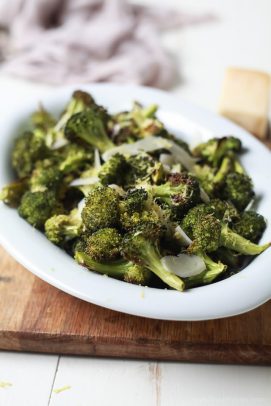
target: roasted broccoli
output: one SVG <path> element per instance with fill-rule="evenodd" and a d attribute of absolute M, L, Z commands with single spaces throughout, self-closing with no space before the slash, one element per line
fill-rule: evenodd
<path fill-rule="evenodd" d="M 270 244 L 257 245 L 266 227 L 265 218 L 253 211 L 246 211 L 255 197 L 252 181 L 239 160 L 242 149 L 241 141 L 232 135 L 212 139 L 197 146 L 191 152 L 188 145 L 170 132 L 158 118 L 156 105 L 144 106 L 136 101 L 131 110 L 112 115 L 102 106 L 97 104 L 91 95 L 79 90 L 73 93 L 62 114 L 54 116 L 41 105 L 31 116 L 29 130 L 21 134 L 15 141 L 11 156 L 12 166 L 16 175 L 15 180 L 3 188 L 0 194 L 0 200 L 11 207 L 17 208 L 19 215 L 32 225 L 42 231 L 51 242 L 59 246 L 90 270 L 128 282 L 160 288 L 170 287 L 180 291 L 227 278 L 244 268 L 251 260 L 253 256 L 262 253 Z M 178 263 L 188 268 L 185 273 L 179 273 Z M 181 279 L 178 275 L 192 275 Z"/>
<path fill-rule="evenodd" d="M 217 250 L 221 245 L 227 248 L 242 254 L 249 255 L 258 255 L 270 246 L 269 243 L 261 246 L 257 245 L 231 230 L 227 224 L 217 218 L 214 210 L 210 206 L 202 204 L 191 209 L 184 218 L 182 222 L 182 226 L 187 235 L 192 239 L 192 243 L 189 248 L 190 252 L 196 252 L 200 251 L 207 252 L 212 252 Z"/>
<path fill-rule="evenodd" d="M 101 262 L 106 262 L 118 259 L 120 256 L 120 250 L 122 241 L 122 237 L 116 228 L 103 228 L 86 237 L 85 242 L 85 252 L 94 260 Z"/>
<path fill-rule="evenodd" d="M 153 185 L 147 188 L 149 190 L 153 197 L 157 198 L 165 203 L 172 208 L 172 219 L 180 218 L 192 207 L 199 203 L 201 199 L 200 196 L 200 189 L 198 181 L 193 177 L 185 173 L 174 173 L 169 175 L 166 183 L 159 185 Z"/>
<path fill-rule="evenodd" d="M 85 206 L 82 211 L 82 217 L 83 223 L 88 231 L 92 232 L 96 231 L 102 228 L 115 227 L 119 222 L 119 196 L 117 192 L 113 189 L 109 187 L 101 186 L 95 186 L 91 191 L 86 198 L 86 202 Z"/>
<path fill-rule="evenodd" d="M 185 287 L 183 280 L 176 275 L 167 271 L 164 267 L 161 261 L 162 256 L 159 251 L 159 242 L 161 235 L 161 229 L 155 224 L 144 224 L 143 226 L 133 230 L 125 235 L 123 240 L 122 253 L 126 259 L 131 261 L 136 264 L 145 267 L 151 271 L 167 285 L 179 291 L 183 291 Z"/>
<path fill-rule="evenodd" d="M 104 185 L 108 185 L 112 184 L 123 185 L 128 165 L 124 156 L 120 154 L 114 154 L 108 161 L 104 163 L 98 173 L 98 178 L 99 176 L 100 182 Z"/>
<path fill-rule="evenodd" d="M 93 146 L 93 147 L 98 148 L 101 152 L 105 152 L 106 150 L 114 147 L 114 145 L 107 134 L 102 120 L 95 112 L 93 109 L 89 109 L 73 115 L 72 115 L 68 121 L 65 127 L 65 136 L 69 141 L 73 142 L 77 142 Z"/>
<path fill-rule="evenodd" d="M 149 282 L 150 278 L 150 271 L 140 266 L 128 261 L 123 260 L 107 263 L 102 263 L 98 262 L 93 259 L 87 254 L 85 252 L 77 251 L 75 254 L 75 258 L 78 263 L 98 273 L 109 276 L 114 278 L 123 280 L 126 282 L 139 285 L 145 285 Z"/>
<path fill-rule="evenodd" d="M 45 223 L 48 218 L 55 214 L 59 213 L 62 209 L 60 202 L 57 199 L 54 193 L 50 191 L 44 191 L 32 192 L 28 191 L 23 195 L 18 211 L 19 215 L 25 219 L 29 223 L 33 226 L 39 229 L 43 229 Z"/>
<path fill-rule="evenodd" d="M 44 136 L 37 130 L 32 132 L 28 131 L 25 132 L 16 139 L 14 145 L 12 152 L 12 165 L 19 179 L 21 179 L 30 175 L 34 167 L 36 161 L 44 159 L 48 154 L 48 150 L 45 144 Z"/>
<path fill-rule="evenodd" d="M 254 211 L 244 211 L 238 220 L 232 226 L 233 231 L 234 231 L 243 237 L 253 242 L 258 242 L 262 236 L 262 235 L 265 230 L 266 226 L 266 222 L 263 216 L 259 214 Z"/>
<path fill-rule="evenodd" d="M 223 195 L 224 199 L 231 201 L 235 205 L 238 210 L 244 210 L 254 197 L 255 195 L 251 178 L 245 174 L 239 173 L 231 173 L 227 176 L 225 186 L 223 191 Z"/>
<path fill-rule="evenodd" d="M 193 151 L 193 156 L 200 158 L 207 163 L 208 163 L 215 167 L 218 167 L 224 157 L 230 154 L 240 153 L 242 147 L 241 142 L 238 138 L 231 136 L 220 138 L 215 138 L 208 140 L 208 141 L 198 145 Z"/>
<path fill-rule="evenodd" d="M 21 199 L 23 195 L 26 191 L 28 187 L 28 183 L 26 179 L 22 179 L 20 180 L 14 181 L 3 187 L 1 191 L 0 192 L 0 200 L 1 200 L 7 205 L 11 207 L 16 208 L 19 206 Z"/>
<path fill-rule="evenodd" d="M 45 223 L 45 233 L 48 239 L 56 245 L 60 245 L 66 241 L 77 237 L 81 235 L 82 229 L 82 223 L 81 214 L 77 208 L 75 208 L 68 214 L 58 214 L 54 215 L 48 219 Z"/>

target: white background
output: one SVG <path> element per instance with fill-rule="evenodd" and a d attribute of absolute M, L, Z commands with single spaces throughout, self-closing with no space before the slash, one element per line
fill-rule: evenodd
<path fill-rule="evenodd" d="M 104 406 L 127 406 L 173 406 L 177 405 L 202 406 L 271 406 L 271 367 L 261 367 L 231 366 L 120 360 L 116 360 L 76 357 L 64 357 L 20 353 L 0 352 L 0 406 L 59 406 Z M 216 22 L 189 27 L 182 31 L 175 31 L 163 36 L 164 43 L 175 56 L 179 65 L 181 81 L 172 91 L 203 106 L 215 111 L 217 107 L 224 71 L 227 66 L 244 66 L 271 72 L 271 0 L 167 0 L 166 5 L 177 7 L 184 11 L 200 12 L 210 12 L 217 16 Z M 42 86 L 0 76 L 1 100 L 6 102 L 0 108 L 13 108 L 8 102 L 10 96 L 14 102 L 32 94 L 38 94 Z M 157 0 L 141 0 L 142 3 L 157 4 Z M 58 389 L 67 389 L 58 393 Z"/>

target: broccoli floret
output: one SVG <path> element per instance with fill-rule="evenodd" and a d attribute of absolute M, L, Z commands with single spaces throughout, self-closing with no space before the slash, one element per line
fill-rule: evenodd
<path fill-rule="evenodd" d="M 225 156 L 230 155 L 241 152 L 242 145 L 240 140 L 232 136 L 220 138 L 215 138 L 208 140 L 208 141 L 198 145 L 193 151 L 193 156 L 201 158 L 205 161 L 215 167 L 218 167 Z"/>
<path fill-rule="evenodd" d="M 146 180 L 152 176 L 155 172 L 157 168 L 156 161 L 148 154 L 143 152 L 136 155 L 127 158 L 127 163 L 128 167 L 125 176 L 125 184 L 128 188 L 133 186 L 137 183 L 139 183 L 144 180 Z"/>
<path fill-rule="evenodd" d="M 91 235 L 86 238 L 85 248 L 85 252 L 93 259 L 99 262 L 105 262 L 115 260 L 120 256 L 120 250 L 122 238 L 119 232 L 114 228 L 104 228 L 95 232 Z"/>
<path fill-rule="evenodd" d="M 80 145 L 74 143 L 70 143 L 59 149 L 55 152 L 55 157 L 59 162 L 59 167 L 60 171 L 66 174 L 84 169 L 86 165 L 89 165 L 93 163 L 93 153 L 92 149 L 86 148 Z"/>
<path fill-rule="evenodd" d="M 31 115 L 31 119 L 33 126 L 42 129 L 43 131 L 47 131 L 51 128 L 55 126 L 56 122 L 55 118 L 46 110 L 44 108 L 41 104 L 37 111 L 36 111 Z"/>
<path fill-rule="evenodd" d="M 201 285 L 209 284 L 213 282 L 216 278 L 226 271 L 227 267 L 227 266 L 220 262 L 215 262 L 208 256 L 206 254 L 198 253 L 198 255 L 200 255 L 204 261 L 206 266 L 206 270 L 199 274 L 188 278 L 185 278 L 185 282 L 186 288 L 192 288 Z"/>
<path fill-rule="evenodd" d="M 216 218 L 214 211 L 210 206 L 202 204 L 191 209 L 182 221 L 182 227 L 187 234 L 193 241 L 189 248 L 190 251 L 194 253 L 200 250 L 207 252 L 211 252 L 217 250 L 221 245 L 244 255 L 255 255 L 259 254 L 269 247 L 269 243 L 262 246 L 257 245 L 239 235 L 230 229 L 226 223 Z"/>
<path fill-rule="evenodd" d="M 125 258 L 133 262 L 134 263 L 147 268 L 165 283 L 176 290 L 183 291 L 185 286 L 181 278 L 167 271 L 164 267 L 161 261 L 162 256 L 159 251 L 159 241 L 161 234 L 161 229 L 155 224 L 144 224 L 144 226 L 134 230 L 124 236 L 123 243 L 122 252 Z"/>
<path fill-rule="evenodd" d="M 114 147 L 113 143 L 108 136 L 106 132 L 105 127 L 101 118 L 97 115 L 93 109 L 89 109 L 76 114 L 75 114 L 69 119 L 65 127 L 65 135 L 67 139 L 73 142 L 85 143 L 92 146 L 98 148 L 102 152 Z"/>
<path fill-rule="evenodd" d="M 73 239 L 77 237 L 81 234 L 82 228 L 82 221 L 80 213 L 76 207 L 68 214 L 61 214 L 55 215 L 49 218 L 45 223 L 45 233 L 48 239 L 56 245 L 60 245 L 69 240 Z"/>
<path fill-rule="evenodd" d="M 60 212 L 62 208 L 56 197 L 54 193 L 50 191 L 38 192 L 32 192 L 28 191 L 23 195 L 18 211 L 19 215 L 25 219 L 29 223 L 35 227 L 41 229 L 43 229 L 44 224 L 49 217 Z"/>
<path fill-rule="evenodd" d="M 31 192 L 35 192 L 49 190 L 56 192 L 62 182 L 63 176 L 61 172 L 57 166 L 50 159 L 45 159 L 45 160 L 37 162 L 29 180 L 29 184 Z"/>
<path fill-rule="evenodd" d="M 51 147 L 64 140 L 65 142 L 64 129 L 69 119 L 74 115 L 87 109 L 92 108 L 95 104 L 94 100 L 91 95 L 82 91 L 78 90 L 73 93 L 71 98 L 59 120 L 56 124 L 46 135 L 46 145 Z"/>
<path fill-rule="evenodd" d="M 212 210 L 212 212 L 217 219 L 222 220 L 226 223 L 232 223 L 238 220 L 240 216 L 239 212 L 238 211 L 234 206 L 232 203 L 215 198 L 216 199 L 209 200 L 211 201 L 205 205 Z"/>
<path fill-rule="evenodd" d="M 239 220 L 233 224 L 232 228 L 236 233 L 249 240 L 253 242 L 258 242 L 262 236 L 262 235 L 266 228 L 266 222 L 263 216 L 258 213 L 254 211 L 246 211 L 241 214 L 241 216 Z"/>
<path fill-rule="evenodd" d="M 75 254 L 75 258 L 78 263 L 86 267 L 91 270 L 104 275 L 107 275 L 114 278 L 123 280 L 126 282 L 135 284 L 140 285 L 146 285 L 150 278 L 150 271 L 138 265 L 136 265 L 129 261 L 120 260 L 115 262 L 105 263 L 100 263 L 93 259 L 87 254 L 81 251 L 77 251 Z"/>
<path fill-rule="evenodd" d="M 38 129 L 33 132 L 25 132 L 15 140 L 15 143 L 12 152 L 12 166 L 20 179 L 29 176 L 32 171 L 36 161 L 43 159 L 47 156 L 48 150 L 45 144 L 44 138 Z"/>
<path fill-rule="evenodd" d="M 168 180 L 166 183 L 159 185 L 154 185 L 150 187 L 151 194 L 156 197 L 168 204 L 173 210 L 173 218 L 177 218 L 181 217 L 192 207 L 199 203 L 201 199 L 200 196 L 200 189 L 198 181 L 193 177 L 185 173 L 174 173 L 168 176 Z"/>
<path fill-rule="evenodd" d="M 23 195 L 26 191 L 28 187 L 28 183 L 26 179 L 21 179 L 23 180 L 14 181 L 7 185 L 3 187 L 0 193 L 0 200 L 1 200 L 7 205 L 13 208 L 17 208 L 19 206 L 21 199 Z"/>
<path fill-rule="evenodd" d="M 209 215 L 203 216 L 200 221 L 195 224 L 193 228 L 193 233 L 189 236 L 193 240 L 191 244 L 188 249 L 190 253 L 206 252 L 207 253 L 215 251 L 219 248 L 220 244 L 221 230 L 221 224 L 219 220 L 212 215 L 210 213 Z"/>
<path fill-rule="evenodd" d="M 108 187 L 100 186 L 94 186 L 86 198 L 86 203 L 84 208 L 82 212 L 82 219 L 86 229 L 92 232 L 96 231 L 101 228 L 114 227 L 118 224 L 119 220 L 119 197 L 118 193 L 114 190 Z"/>
<path fill-rule="evenodd" d="M 161 223 L 160 218 L 156 210 L 156 207 L 145 189 L 141 188 L 137 189 L 130 189 L 124 197 L 119 203 L 120 215 L 120 222 L 123 229 L 128 230 L 132 229 L 142 224 L 157 224 Z"/>
<path fill-rule="evenodd" d="M 253 190 L 253 186 L 251 178 L 245 174 L 237 173 L 231 173 L 227 176 L 225 186 L 223 192 L 223 197 L 228 200 L 232 202 L 238 210 L 244 210 L 253 198 L 254 198 L 255 194 Z"/>
<path fill-rule="evenodd" d="M 119 185 L 123 185 L 125 176 L 128 166 L 128 165 L 124 156 L 120 154 L 116 153 L 118 154 L 113 155 L 108 161 L 104 163 L 99 171 L 98 176 L 100 180 L 100 182 L 104 185 L 115 184 Z"/>

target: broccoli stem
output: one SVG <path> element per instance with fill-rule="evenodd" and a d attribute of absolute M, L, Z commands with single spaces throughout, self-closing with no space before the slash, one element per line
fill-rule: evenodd
<path fill-rule="evenodd" d="M 155 248 L 150 244 L 146 240 L 146 244 L 143 252 L 141 253 L 141 257 L 144 261 L 144 265 L 151 271 L 166 284 L 176 290 L 181 291 L 185 290 L 185 285 L 182 279 L 176 275 L 167 271 L 163 266 L 161 262 L 159 254 Z"/>
<path fill-rule="evenodd" d="M 229 157 L 225 157 L 222 162 L 220 167 L 218 171 L 214 177 L 213 182 L 215 184 L 219 184 L 225 180 L 225 176 L 230 172 L 232 166 L 232 162 L 230 158 Z"/>
<path fill-rule="evenodd" d="M 197 253 L 197 255 L 201 257 L 204 261 L 206 266 L 206 270 L 197 275 L 187 278 L 185 281 L 186 288 L 191 288 L 199 285 L 212 283 L 219 275 L 227 269 L 227 266 L 220 262 L 214 262 L 210 257 L 203 253 Z"/>
<path fill-rule="evenodd" d="M 101 274 L 109 275 L 109 276 L 120 279 L 124 279 L 123 278 L 125 274 L 129 269 L 131 267 L 132 263 L 127 261 L 121 260 L 113 262 L 108 263 L 100 263 L 94 260 L 88 255 L 83 252 L 82 252 L 77 251 L 75 255 L 75 259 L 79 264 L 84 265 L 93 270 Z"/>
<path fill-rule="evenodd" d="M 263 245 L 259 245 L 255 244 L 236 233 L 230 229 L 227 225 L 223 225 L 222 227 L 221 234 L 221 245 L 229 249 L 236 251 L 245 255 L 257 255 L 261 253 L 269 247 L 270 247 L 270 243 L 269 243 Z"/>

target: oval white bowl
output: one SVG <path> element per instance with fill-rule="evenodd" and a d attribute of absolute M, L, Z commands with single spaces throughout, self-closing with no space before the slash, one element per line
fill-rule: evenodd
<path fill-rule="evenodd" d="M 171 320 L 205 320 L 225 317 L 242 313 L 257 307 L 271 298 L 271 248 L 259 256 L 241 272 L 225 280 L 206 286 L 189 290 L 182 293 L 171 290 L 163 290 L 133 285 L 93 273 L 80 266 L 62 250 L 52 244 L 38 231 L 33 228 L 18 216 L 17 212 L 0 203 L 0 241 L 8 252 L 23 265 L 37 276 L 56 287 L 74 296 L 95 304 L 118 311 L 151 318 Z M 10 164 L 10 153 L 12 141 L 17 134 L 17 130 L 41 101 L 51 112 L 60 112 L 75 88 L 80 88 L 91 92 L 99 103 L 108 107 L 112 113 L 131 107 L 132 100 L 138 100 L 144 104 L 155 103 L 159 104 L 159 116 L 173 133 L 181 136 L 190 143 L 194 144 L 213 136 L 233 134 L 239 137 L 248 150 L 241 159 L 254 181 L 256 192 L 260 197 L 258 211 L 266 217 L 268 225 L 262 242 L 271 241 L 271 212 L 270 208 L 271 194 L 270 182 L 271 170 L 270 152 L 258 141 L 244 130 L 227 120 L 162 91 L 142 87 L 106 84 L 91 85 L 60 88 L 55 89 L 50 96 L 41 94 L 39 99 L 23 100 L 14 107 L 11 113 L 0 119 L 1 130 L 0 145 L 0 188 L 12 179 Z"/>

